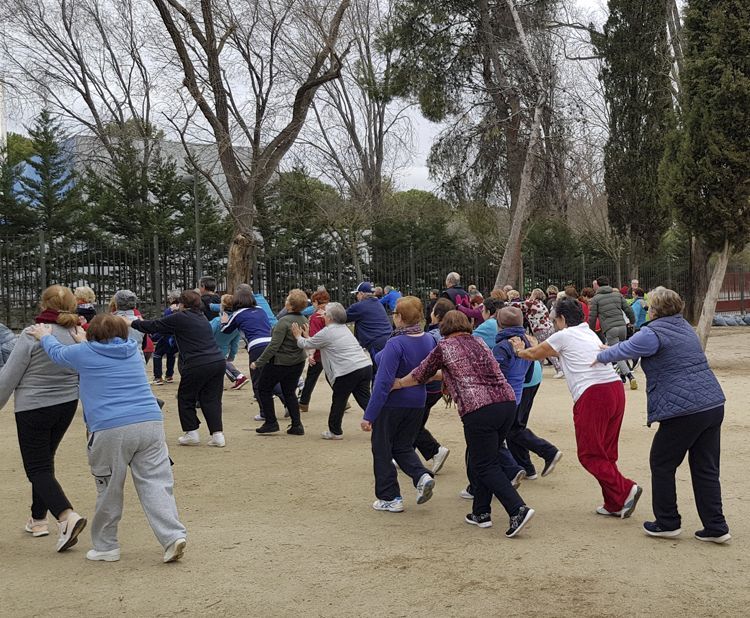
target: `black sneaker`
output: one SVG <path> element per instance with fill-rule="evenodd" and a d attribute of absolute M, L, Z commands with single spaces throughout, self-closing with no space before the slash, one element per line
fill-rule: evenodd
<path fill-rule="evenodd" d="M 280 428 L 278 423 L 270 423 L 264 422 L 260 427 L 256 428 L 256 432 L 260 434 L 279 432 Z"/>
<path fill-rule="evenodd" d="M 727 542 L 731 539 L 731 535 L 727 532 L 723 534 L 711 533 L 704 529 L 696 531 L 694 535 L 696 539 L 701 541 L 708 542 L 712 542 L 718 544 L 722 544 Z"/>
<path fill-rule="evenodd" d="M 300 436 L 304 435 L 304 428 L 302 424 L 297 424 L 299 425 L 290 425 L 288 428 L 286 433 L 290 435 L 296 435 Z"/>
<path fill-rule="evenodd" d="M 527 506 L 521 506 L 516 514 L 510 517 L 509 529 L 506 531 L 505 536 L 509 538 L 515 537 L 528 523 L 533 517 L 535 513 L 534 509 Z"/>
<path fill-rule="evenodd" d="M 543 470 L 541 474 L 542 477 L 545 477 L 552 473 L 557 464 L 561 459 L 563 455 L 562 451 L 558 450 L 555 454 L 551 459 L 545 460 L 545 465 Z"/>
<path fill-rule="evenodd" d="M 480 528 L 487 528 L 492 527 L 491 514 L 489 513 L 484 513 L 479 515 L 475 515 L 472 513 L 470 513 L 465 516 L 465 521 L 469 524 L 478 526 Z"/>
<path fill-rule="evenodd" d="M 678 536 L 682 533 L 680 528 L 670 530 L 662 527 L 655 521 L 648 521 L 643 523 L 643 529 L 646 534 L 653 537 L 673 538 Z"/>

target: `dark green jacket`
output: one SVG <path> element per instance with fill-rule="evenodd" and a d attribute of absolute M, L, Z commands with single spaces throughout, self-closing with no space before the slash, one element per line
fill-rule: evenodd
<path fill-rule="evenodd" d="M 270 342 L 261 355 L 255 362 L 257 368 L 261 368 L 273 360 L 274 365 L 289 366 L 305 362 L 307 356 L 304 350 L 300 349 L 297 344 L 296 339 L 292 336 L 291 325 L 296 322 L 301 327 L 307 323 L 307 319 L 299 313 L 291 313 L 283 316 L 273 328 Z"/>
<path fill-rule="evenodd" d="M 623 311 L 633 325 L 635 322 L 635 316 L 632 308 L 618 291 L 614 290 L 611 286 L 602 286 L 597 291 L 595 295 L 591 300 L 589 304 L 590 310 L 588 322 L 591 329 L 595 329 L 597 318 L 599 319 L 602 333 L 606 334 L 609 330 L 619 327 L 625 327 L 626 323 L 623 315 Z"/>

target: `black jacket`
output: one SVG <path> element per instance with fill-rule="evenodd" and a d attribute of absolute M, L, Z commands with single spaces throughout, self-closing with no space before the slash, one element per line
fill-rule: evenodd
<path fill-rule="evenodd" d="M 203 307 L 202 309 L 203 313 L 209 322 L 214 318 L 220 314 L 215 311 L 211 311 L 210 306 L 212 304 L 219 304 L 221 300 L 220 296 L 213 292 L 209 292 L 202 295 L 201 299 Z"/>
<path fill-rule="evenodd" d="M 184 311 L 178 311 L 160 319 L 152 320 L 135 320 L 129 325 L 134 329 L 147 334 L 160 334 L 173 335 L 178 349 L 181 370 L 194 368 L 211 363 L 225 360 L 215 341 L 211 325 L 200 310 L 195 309 Z"/>

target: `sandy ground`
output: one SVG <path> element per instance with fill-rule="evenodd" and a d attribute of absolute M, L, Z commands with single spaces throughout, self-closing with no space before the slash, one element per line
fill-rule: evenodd
<path fill-rule="evenodd" d="M 54 554 L 54 536 L 35 539 L 22 531 L 31 491 L 23 472 L 10 406 L 0 416 L 0 556 L 0 616 L 169 616 L 174 614 L 213 616 L 479 616 L 483 615 L 556 616 L 746 616 L 750 602 L 749 509 L 746 474 L 749 457 L 750 422 L 747 413 L 750 360 L 750 329 L 721 329 L 710 340 L 710 357 L 729 399 L 724 427 L 722 476 L 725 510 L 734 539 L 727 547 L 701 543 L 691 537 L 699 527 L 686 464 L 678 470 L 678 489 L 683 519 L 682 539 L 648 539 L 639 528 L 650 513 L 648 454 L 654 428 L 645 427 L 645 391 L 627 392 L 628 406 L 620 443 L 622 471 L 647 487 L 634 517 L 623 521 L 594 515 L 594 508 L 602 502 L 597 483 L 579 466 L 575 456 L 570 397 L 563 381 L 554 381 L 547 372 L 532 415 L 532 427 L 564 450 L 565 457 L 551 477 L 523 483 L 520 493 L 538 512 L 531 528 L 514 541 L 504 538 L 505 514 L 495 502 L 496 527 L 481 530 L 462 522 L 470 504 L 457 496 L 465 481 L 461 425 L 454 409 L 436 408 L 430 421 L 431 431 L 453 452 L 438 477 L 434 499 L 417 508 L 410 482 L 401 476 L 407 511 L 400 514 L 374 512 L 369 435 L 359 431 L 359 410 L 352 410 L 345 418 L 345 441 L 323 442 L 330 390 L 322 380 L 305 419 L 306 437 L 256 435 L 250 389 L 225 394 L 226 449 L 172 446 L 178 505 L 190 537 L 185 560 L 166 566 L 129 482 L 120 534 L 123 558 L 117 563 L 90 563 L 83 558 L 91 543 L 87 530 L 77 547 L 63 554 Z M 58 477 L 80 514 L 92 516 L 96 490 L 85 461 L 85 429 L 79 415 L 57 454 Z M 170 445 L 179 434 L 173 385 L 157 388 L 167 402 L 166 421 Z"/>

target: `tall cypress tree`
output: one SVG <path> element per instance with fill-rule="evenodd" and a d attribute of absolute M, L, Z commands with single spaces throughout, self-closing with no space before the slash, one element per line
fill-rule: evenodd
<path fill-rule="evenodd" d="M 699 325 L 699 333 L 705 344 L 729 257 L 733 250 L 741 250 L 750 240 L 750 4 L 745 0 L 691 0 L 686 11 L 684 34 L 686 40 L 684 69 L 681 80 L 681 125 L 675 134 L 662 167 L 662 189 L 666 204 L 674 208 L 677 216 L 691 234 L 699 238 L 708 250 L 717 255 L 716 264 L 704 302 Z"/>
<path fill-rule="evenodd" d="M 27 160 L 28 169 L 21 181 L 21 189 L 22 199 L 33 212 L 35 227 L 48 233 L 50 238 L 66 235 L 72 228 L 72 218 L 79 203 L 79 197 L 71 162 L 64 148 L 64 142 L 67 136 L 59 123 L 55 121 L 50 112 L 45 109 L 39 115 L 32 126 L 27 128 L 32 144 L 33 154 Z"/>
<path fill-rule="evenodd" d="M 666 3 L 652 0 L 609 0 L 609 16 L 602 35 L 593 35 L 593 41 L 604 62 L 600 76 L 609 113 L 609 137 L 605 149 L 605 182 L 608 194 L 608 218 L 615 232 L 627 237 L 630 243 L 630 257 L 631 275 L 635 277 L 643 254 L 653 252 L 670 223 L 669 213 L 660 202 L 658 190 L 658 171 L 669 133 L 675 125 L 670 75 L 671 64 L 666 31 Z"/>

